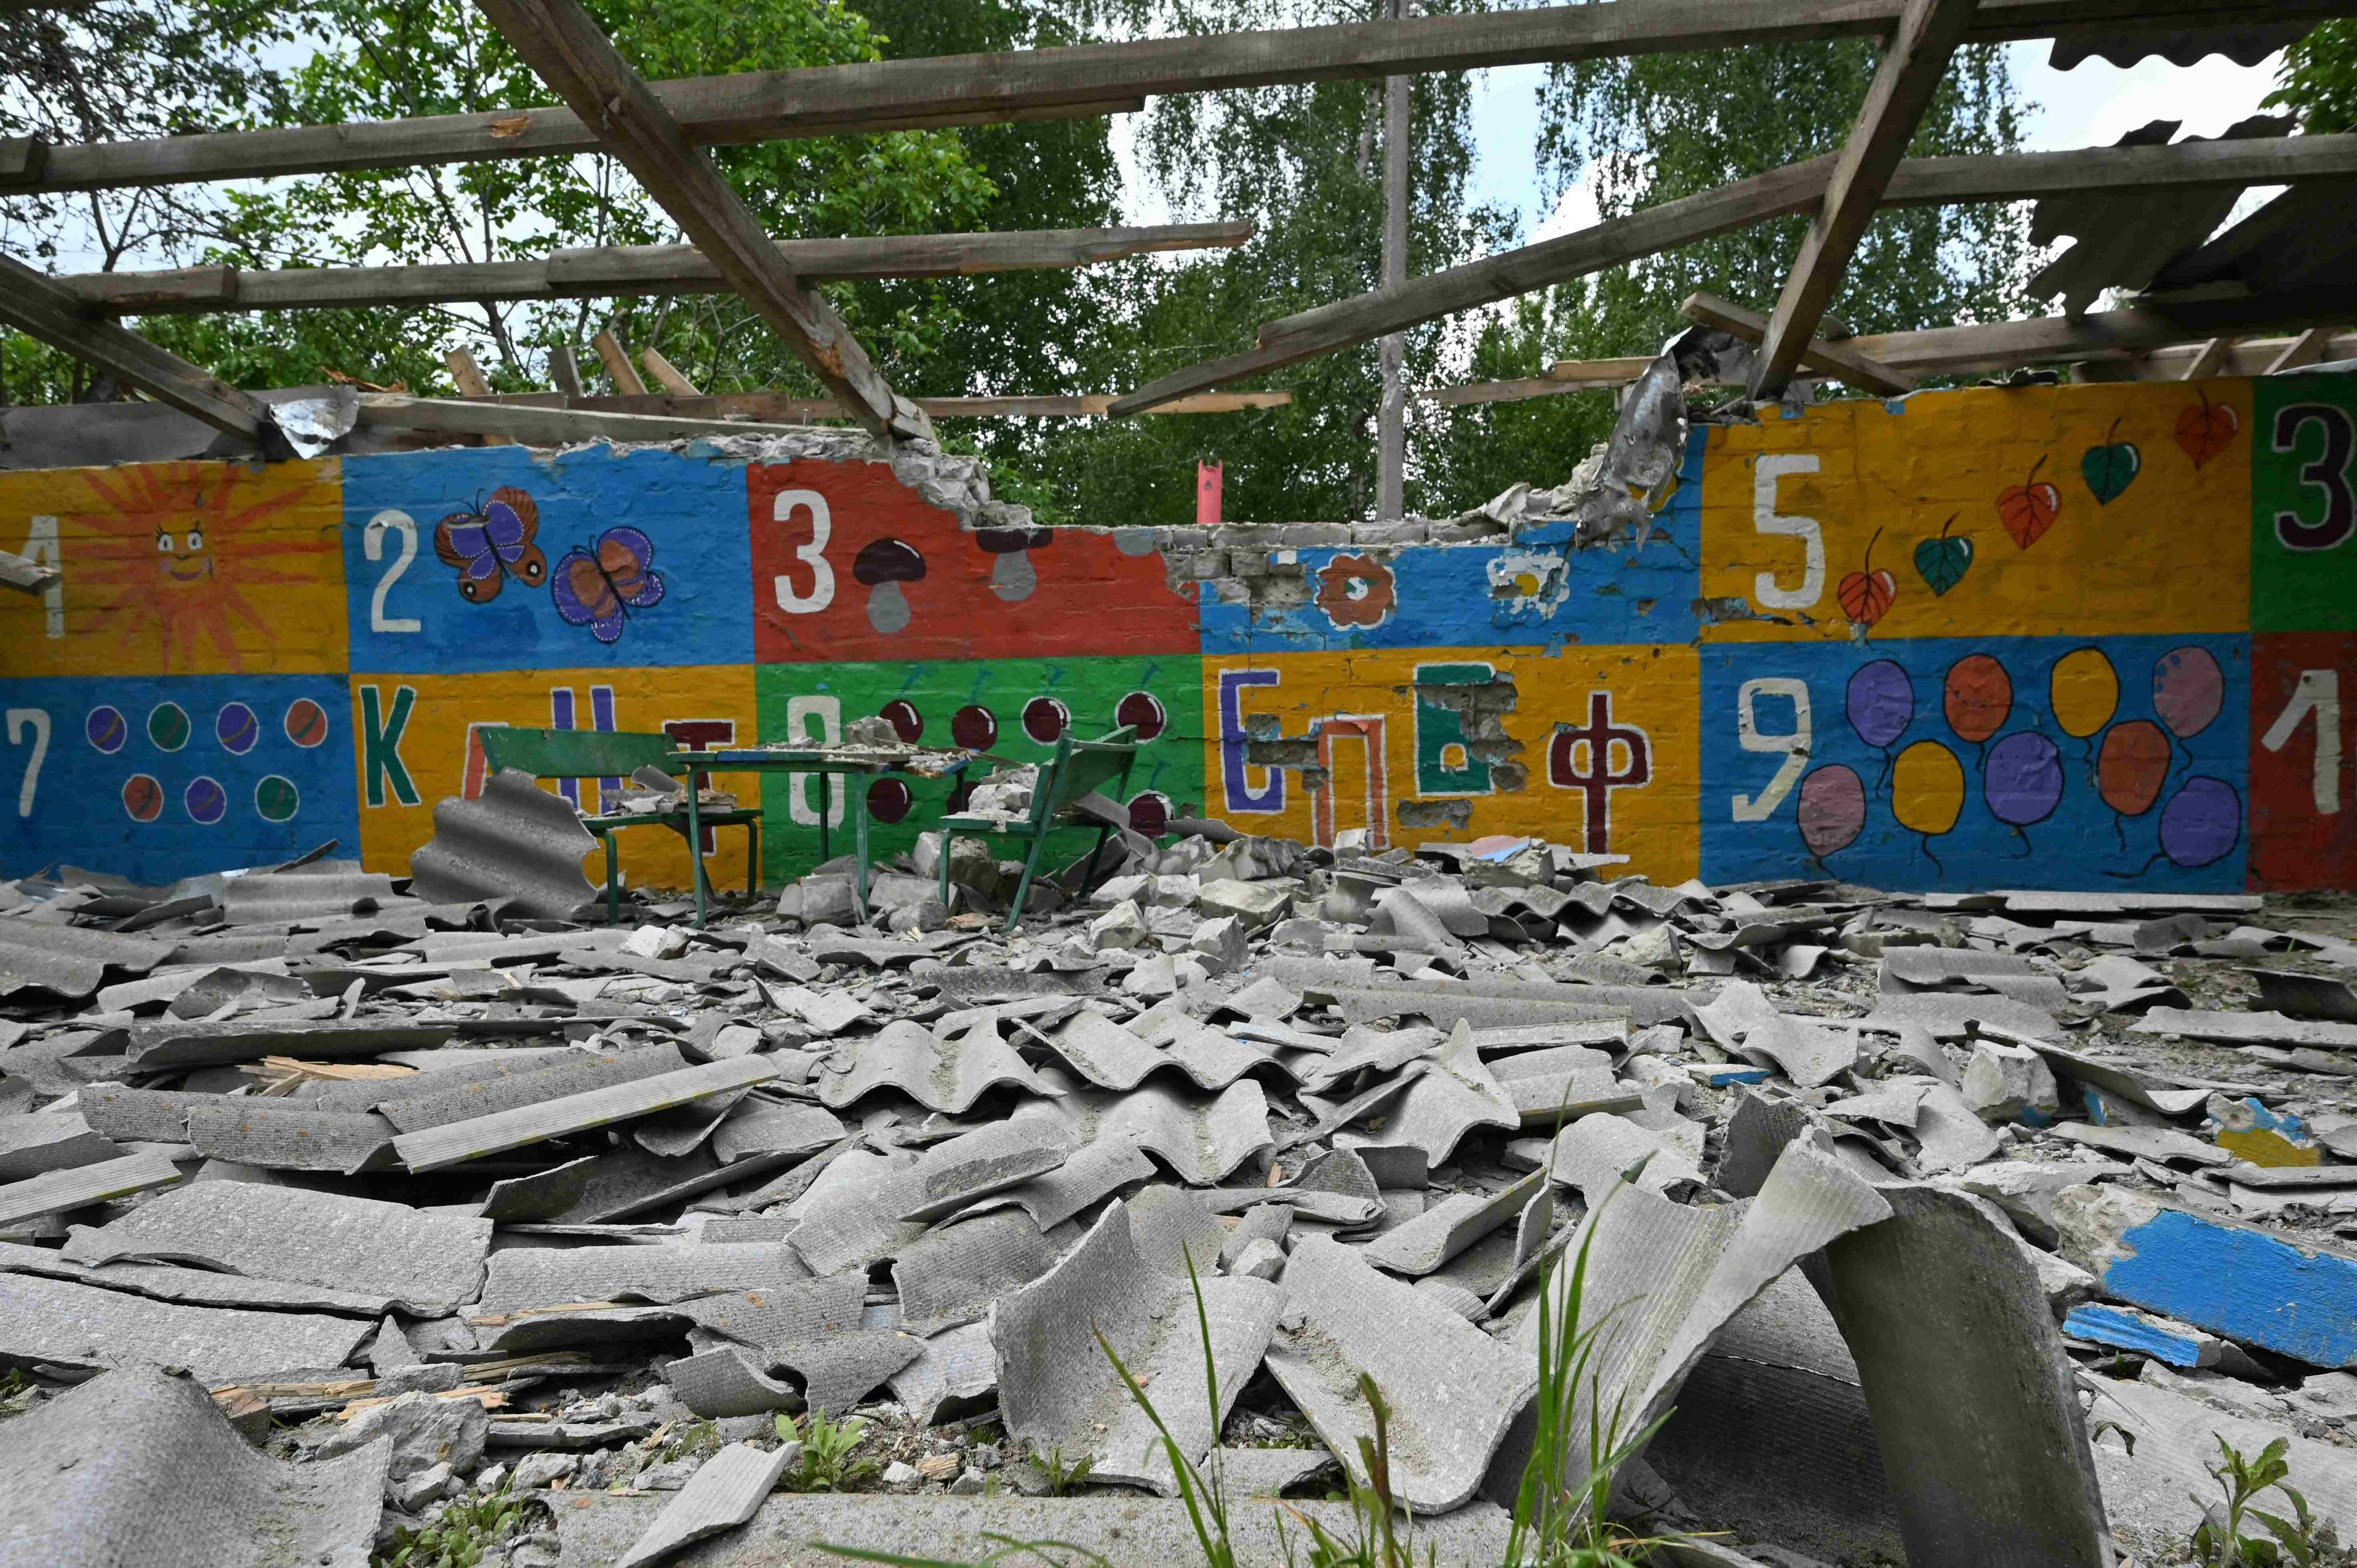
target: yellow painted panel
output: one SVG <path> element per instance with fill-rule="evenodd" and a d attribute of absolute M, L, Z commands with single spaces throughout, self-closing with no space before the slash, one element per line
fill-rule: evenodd
<path fill-rule="evenodd" d="M 1490 648 L 1329 651 L 1204 659 L 1207 809 L 1243 830 L 1330 844 L 1340 830 L 1369 828 L 1377 845 L 1462 841 L 1491 833 L 1536 834 L 1571 846 L 1631 855 L 1630 870 L 1672 884 L 1697 874 L 1698 655 L 1690 646 L 1577 646 L 1554 651 Z M 1493 735 L 1480 711 L 1459 705 L 1486 675 L 1498 703 Z M 1283 751 L 1254 761 L 1253 741 L 1294 742 Z M 1462 828 L 1446 820 L 1448 802 L 1462 800 L 1469 809 Z"/>
<path fill-rule="evenodd" d="M 682 724 L 720 744 L 754 742 L 757 732 L 752 665 L 643 669 L 587 669 L 437 675 L 356 673 L 351 679 L 362 860 L 366 869 L 404 875 L 413 852 L 433 836 L 432 808 L 445 797 L 479 792 L 483 763 L 469 736 L 475 726 L 577 727 L 650 732 Z M 630 886 L 678 889 L 690 886 L 685 840 L 665 827 L 629 829 L 619 836 L 625 875 Z M 742 885 L 746 873 L 746 828 L 716 829 L 706 873 L 716 886 Z M 735 792 L 741 806 L 760 804 L 757 775 L 717 775 L 712 786 Z M 578 784 L 580 804 L 594 811 L 600 805 L 600 785 L 592 779 Z M 595 853 L 585 863 L 592 880 L 603 886 L 603 853 Z M 715 736 L 705 725 L 733 725 L 733 732 Z"/>
<path fill-rule="evenodd" d="M 1896 412 L 1879 401 L 1829 403 L 1793 418 L 1713 429 L 1703 469 L 1703 582 L 1707 640 L 1725 641 L 2246 631 L 2249 627 L 2250 381 L 2098 384 L 2050 389 L 1984 390 L 1914 399 Z"/>
<path fill-rule="evenodd" d="M 348 630 L 342 561 L 340 462 L 328 459 L 269 465 L 194 462 L 0 473 L 0 547 L 58 564 L 63 582 L 42 596 L 0 595 L 0 674 L 138 676 L 232 673 L 341 673 L 347 667 Z"/>

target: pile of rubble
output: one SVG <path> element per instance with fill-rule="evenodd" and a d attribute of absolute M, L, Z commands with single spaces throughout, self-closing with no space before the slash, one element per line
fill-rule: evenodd
<path fill-rule="evenodd" d="M 1275 1498 L 1339 1527 L 1379 1434 L 1366 1379 L 1385 1402 L 1383 1483 L 1441 1562 L 1497 1562 L 1552 1399 L 1577 1434 L 1555 1481 L 1586 1486 L 1589 1414 L 1631 1434 L 1673 1413 L 1618 1478 L 1614 1514 L 1642 1530 L 1727 1532 L 1674 1551 L 1680 1562 L 2110 1563 L 2112 1540 L 2161 1562 L 2200 1524 L 2220 1440 L 2253 1456 L 2278 1437 L 2310 1508 L 2357 1527 L 2357 1258 L 2338 1241 L 2357 1221 L 2357 956 L 2346 904 L 2142 893 L 1896 896 L 1825 881 L 1666 888 L 1540 841 L 1320 849 L 1181 822 L 1175 841 L 1117 838 L 1122 864 L 1084 898 L 1072 867 L 1005 934 L 1010 869 L 962 839 L 941 904 L 938 839 L 873 879 L 863 925 L 840 865 L 694 931 L 682 905 L 641 906 L 635 927 L 527 917 L 501 898 L 436 904 L 333 860 L 146 889 L 84 873 L 0 886 L 0 1564 L 173 1561 L 361 1563 L 465 1535 L 483 1563 L 649 1563 L 701 1537 L 698 1563 L 802 1561 L 807 1541 L 978 1558 L 996 1535 L 1073 1541 L 1119 1560 L 1195 1555 L 1172 1454 L 1222 1484 L 1243 1561 L 1281 1557 Z M 1541 1366 L 1577 1256 L 1595 1355 L 1569 1388 Z"/>

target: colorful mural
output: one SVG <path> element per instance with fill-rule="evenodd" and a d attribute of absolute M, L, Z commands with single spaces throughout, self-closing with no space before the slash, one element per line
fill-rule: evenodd
<path fill-rule="evenodd" d="M 65 863 L 153 880 L 278 859 L 335 837 L 374 870 L 404 871 L 440 799 L 480 789 L 485 725 L 666 730 L 690 747 L 832 737 L 857 717 L 884 716 L 908 737 L 1032 762 L 1060 737 L 1135 725 L 1146 743 L 1125 800 L 1142 829 L 1189 810 L 1323 843 L 1358 829 L 1378 846 L 1523 832 L 1613 854 L 1660 882 L 1826 874 L 1895 887 L 2357 887 L 2357 745 L 2340 706 L 2357 678 L 2357 376 L 1933 392 L 1697 431 L 1674 493 L 1642 542 L 1579 551 L 1558 525 L 1495 546 L 1367 545 L 1256 551 L 1223 581 L 1170 570 L 1148 529 L 965 529 L 877 461 L 744 462 L 712 451 L 477 448 L 270 466 L 200 463 L 0 474 L 0 545 L 59 566 L 64 580 L 45 596 L 0 595 L 0 875 Z M 803 870 L 846 801 L 817 779 L 717 777 L 764 811 L 763 878 Z M 952 797 L 950 783 L 884 779 L 867 794 L 878 846 L 903 849 Z M 676 835 L 642 829 L 625 853 L 633 881 L 679 886 L 688 863 Z M 744 834 L 723 829 L 711 844 L 716 878 L 744 876 Z M 593 810 L 618 780 L 549 785 Z"/>

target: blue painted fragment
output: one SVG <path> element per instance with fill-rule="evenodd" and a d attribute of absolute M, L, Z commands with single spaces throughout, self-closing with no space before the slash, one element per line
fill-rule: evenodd
<path fill-rule="evenodd" d="M 2179 1210 L 2167 1210 L 2123 1233 L 2119 1242 L 2126 1252 L 2102 1273 L 2104 1294 L 2183 1320 L 2240 1342 L 2271 1349 L 2321 1368 L 2357 1366 L 2357 1256 L 2337 1251 L 2307 1251 L 2255 1229 L 2226 1225 Z"/>
<path fill-rule="evenodd" d="M 2070 1337 L 2137 1351 L 2171 1366 L 2190 1369 L 2203 1365 L 2203 1342 L 2199 1333 L 2187 1326 L 2115 1306 L 2090 1304 L 2074 1307 L 2063 1321 L 2063 1333 Z"/>

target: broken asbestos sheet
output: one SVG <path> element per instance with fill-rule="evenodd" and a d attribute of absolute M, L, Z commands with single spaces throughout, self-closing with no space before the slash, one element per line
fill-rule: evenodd
<path fill-rule="evenodd" d="M 17 1568 L 158 1568 L 165 1564 L 366 1568 L 380 1517 L 391 1445 L 380 1440 L 342 1456 L 297 1465 L 268 1457 L 233 1429 L 198 1383 L 143 1366 L 110 1372 L 0 1425 L 0 1563 Z"/>
<path fill-rule="evenodd" d="M 968 1111 L 989 1089 L 1006 1084 L 1046 1097 L 1059 1092 L 1040 1080 L 1000 1036 L 996 1020 L 985 1018 L 950 1039 L 941 1039 L 919 1025 L 896 1019 L 877 1035 L 830 1057 L 817 1088 L 821 1104 L 841 1112 L 879 1088 L 896 1089 L 932 1111 L 955 1114 Z"/>
<path fill-rule="evenodd" d="M 1116 1199 L 1082 1242 L 1044 1277 L 997 1300 L 989 1317 L 1004 1422 L 1009 1435 L 1045 1454 L 1060 1447 L 1067 1465 L 1089 1456 L 1094 1480 L 1134 1484 L 1167 1497 L 1177 1492 L 1177 1477 L 1155 1426 L 1131 1397 L 1105 1353 L 1106 1346 L 1145 1387 L 1176 1395 L 1156 1398 L 1157 1408 L 1187 1460 L 1197 1463 L 1211 1449 L 1234 1400 L 1268 1348 L 1286 1292 L 1260 1280 L 1214 1277 L 1200 1280 L 1201 1318 L 1188 1281 L 1150 1269 L 1137 1257 L 1126 1206 Z M 1216 1417 L 1193 1392 L 1203 1385 L 1207 1350 L 1201 1324 L 1210 1326 L 1209 1358 L 1222 1402 Z"/>
<path fill-rule="evenodd" d="M 24 1274 L 0 1275 L 0 1359 L 17 1364 L 47 1362 L 73 1367 L 182 1366 L 204 1382 L 216 1383 L 299 1367 L 341 1366 L 374 1329 L 366 1318 L 181 1305 L 113 1290 Z"/>
<path fill-rule="evenodd" d="M 1368 1484 L 1358 1441 L 1374 1438 L 1374 1421 L 1358 1383 L 1361 1373 L 1371 1375 L 1391 1408 L 1390 1477 L 1395 1495 L 1418 1514 L 1450 1510 L 1473 1497 L 1492 1455 L 1538 1387 L 1537 1358 L 1489 1337 L 1426 1293 L 1376 1272 L 1350 1247 L 1313 1235 L 1297 1241 L 1283 1278 L 1288 1295 L 1285 1323 L 1267 1350 L 1268 1368 L 1358 1482 Z"/>
<path fill-rule="evenodd" d="M 285 1187 L 224 1181 L 202 1183 L 165 1193 L 102 1228 L 76 1230 L 62 1251 L 68 1262 L 96 1264 L 124 1260 L 188 1263 L 254 1277 L 383 1293 L 414 1314 L 437 1316 L 475 1297 L 482 1281 L 492 1221 L 425 1213 L 408 1206 Z"/>

